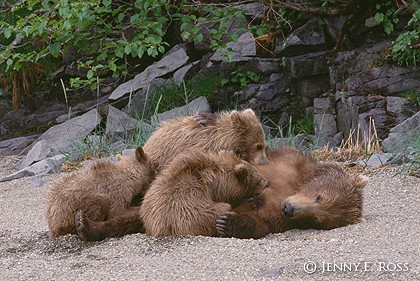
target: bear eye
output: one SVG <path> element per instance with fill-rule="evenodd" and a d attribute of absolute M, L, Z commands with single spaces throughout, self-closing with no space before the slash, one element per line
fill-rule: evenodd
<path fill-rule="evenodd" d="M 319 202 L 321 199 L 321 195 L 318 195 L 316 198 L 316 202 Z"/>
<path fill-rule="evenodd" d="M 263 145 L 261 144 L 257 144 L 256 148 L 259 150 L 263 149 Z"/>

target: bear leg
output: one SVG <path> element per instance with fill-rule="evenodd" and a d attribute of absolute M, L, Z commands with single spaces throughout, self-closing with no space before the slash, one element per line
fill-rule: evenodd
<path fill-rule="evenodd" d="M 234 212 L 229 212 L 220 215 L 216 222 L 216 226 L 219 237 L 232 237 L 245 239 L 250 238 L 260 238 L 264 236 L 269 233 L 268 228 L 262 224 L 258 223 L 250 217 L 245 215 L 241 215 Z"/>
<path fill-rule="evenodd" d="M 89 219 L 84 216 L 83 212 L 79 211 L 76 215 L 75 218 L 77 233 L 80 238 L 85 241 L 98 241 L 102 240 L 106 238 L 116 237 L 120 237 L 126 235 L 136 233 L 141 233 L 145 231 L 139 214 L 140 207 L 131 207 L 122 213 L 111 218 L 106 221 L 93 221 Z"/>

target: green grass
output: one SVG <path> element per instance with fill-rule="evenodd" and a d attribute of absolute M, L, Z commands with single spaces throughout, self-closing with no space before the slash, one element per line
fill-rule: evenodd
<path fill-rule="evenodd" d="M 403 163 L 398 170 L 397 173 L 402 173 L 412 175 L 418 177 L 420 177 L 420 135 L 417 135 L 417 136 L 413 143 L 409 145 L 403 157 L 404 162 Z"/>
<path fill-rule="evenodd" d="M 420 106 L 420 89 L 414 89 L 407 91 L 403 93 L 403 96 L 414 103 L 418 106 Z"/>
<path fill-rule="evenodd" d="M 299 135 L 303 134 L 307 138 L 314 134 L 314 119 L 312 115 L 305 115 L 296 121 L 294 121 L 292 117 L 290 117 L 287 125 L 283 126 L 277 125 L 274 121 L 270 119 L 266 119 L 263 123 L 269 127 L 273 127 L 277 133 L 274 135 L 266 134 L 266 141 L 268 146 L 272 148 L 281 145 L 292 146 L 296 146 L 296 141 Z M 297 147 L 305 150 L 311 149 L 312 146 L 309 142 L 308 147 Z M 275 140 L 280 139 L 284 140 L 280 144 Z"/>
<path fill-rule="evenodd" d="M 198 75 L 192 79 L 187 81 L 179 86 L 172 82 L 166 85 L 158 86 L 153 89 L 148 95 L 142 115 L 142 119 L 150 119 L 152 115 L 164 112 L 174 108 L 182 106 L 194 99 L 204 95 L 207 99 L 210 105 L 214 105 L 215 101 L 214 91 L 220 84 L 220 79 L 218 75 L 214 74 L 207 74 L 205 75 Z"/>

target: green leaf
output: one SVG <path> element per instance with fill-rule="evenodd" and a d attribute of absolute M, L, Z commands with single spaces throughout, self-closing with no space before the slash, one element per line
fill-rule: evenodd
<path fill-rule="evenodd" d="M 4 35 L 6 39 L 10 38 L 12 33 L 10 29 L 6 29 L 4 32 Z"/>
<path fill-rule="evenodd" d="M 186 31 L 182 33 L 182 37 L 186 40 L 188 40 L 190 38 L 191 34 L 191 33 Z"/>
<path fill-rule="evenodd" d="M 118 18 L 117 18 L 119 22 L 122 22 L 125 17 L 125 14 L 124 13 L 120 13 L 118 16 Z"/>
<path fill-rule="evenodd" d="M 141 46 L 138 50 L 138 56 L 137 54 L 138 58 L 142 58 L 144 54 L 144 50 Z"/>
<path fill-rule="evenodd" d="M 109 7 L 111 5 L 112 1 L 113 0 L 104 0 L 102 1 L 104 6 L 107 7 Z"/>
<path fill-rule="evenodd" d="M 137 57 L 138 55 L 138 47 L 134 45 L 131 47 L 131 56 L 133 57 Z"/>
<path fill-rule="evenodd" d="M 130 20 L 130 24 L 131 22 L 132 24 L 137 22 L 140 16 L 139 14 L 133 14 L 135 15 L 131 16 Z"/>
<path fill-rule="evenodd" d="M 384 21 L 385 15 L 382 13 L 376 13 L 374 17 L 374 18 L 377 24 L 378 23 L 382 23 Z"/>
<path fill-rule="evenodd" d="M 204 38 L 203 34 L 198 34 L 195 36 L 195 40 L 199 42 L 202 42 Z"/>
<path fill-rule="evenodd" d="M 388 21 L 384 23 L 384 29 L 385 31 L 388 35 L 391 34 L 394 29 L 394 25 L 390 22 Z"/>
<path fill-rule="evenodd" d="M 115 61 L 110 61 L 108 64 L 108 68 L 112 71 L 114 71 L 112 72 L 116 71 L 117 67 L 115 63 Z"/>
<path fill-rule="evenodd" d="M 123 58 L 124 56 L 124 48 L 118 48 L 117 50 L 116 48 L 115 55 L 119 58 Z"/>
<path fill-rule="evenodd" d="M 50 54 L 57 58 L 59 56 L 61 48 L 61 43 L 59 42 L 55 42 L 55 43 L 50 45 L 47 47 L 49 52 L 50 52 Z"/>
<path fill-rule="evenodd" d="M 163 54 L 165 51 L 165 47 L 161 45 L 161 46 L 158 47 L 158 51 Z"/>
<path fill-rule="evenodd" d="M 12 59 L 8 59 L 6 63 L 7 67 L 8 70 L 13 63 L 13 60 Z"/>
<path fill-rule="evenodd" d="M 92 78 L 94 73 L 93 72 L 91 69 L 87 72 L 86 78 L 87 76 L 87 79 L 91 79 Z"/>
<path fill-rule="evenodd" d="M 132 49 L 130 45 L 126 45 L 124 49 L 126 55 L 129 55 L 131 53 L 131 49 Z"/>

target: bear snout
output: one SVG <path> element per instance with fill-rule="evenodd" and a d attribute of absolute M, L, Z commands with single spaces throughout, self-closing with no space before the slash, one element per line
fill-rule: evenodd
<path fill-rule="evenodd" d="M 294 213 L 294 206 L 290 203 L 285 203 L 282 208 L 283 213 L 288 217 L 292 217 Z"/>

